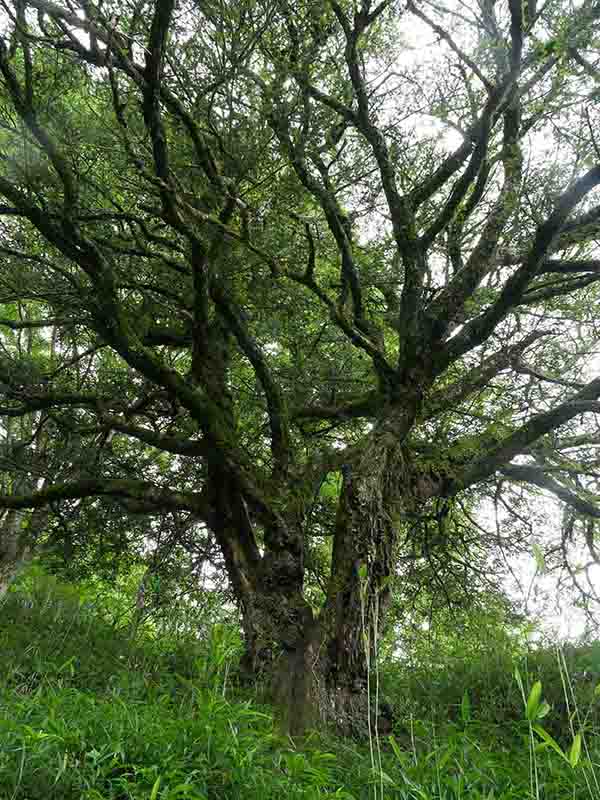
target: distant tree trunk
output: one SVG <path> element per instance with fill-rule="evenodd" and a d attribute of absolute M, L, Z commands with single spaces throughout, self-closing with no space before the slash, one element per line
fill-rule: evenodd
<path fill-rule="evenodd" d="M 4 595 L 18 572 L 20 566 L 28 557 L 29 549 L 22 541 L 21 519 L 25 513 L 14 510 L 6 510 L 0 517 L 0 597 Z"/>
<path fill-rule="evenodd" d="M 4 595 L 20 571 L 31 559 L 35 553 L 35 545 L 49 518 L 49 507 L 41 507 L 34 510 L 0 509 L 0 597 Z M 32 436 L 40 415 L 33 414 L 28 419 L 10 418 L 3 420 L 3 445 L 9 449 Z M 46 478 L 36 479 L 30 478 L 23 473 L 11 481 L 11 492 L 16 495 L 29 493 L 34 489 L 42 490 L 48 483 Z M 37 432 L 30 454 L 35 455 L 42 452 L 46 441 L 46 434 Z M 31 331 L 27 331 L 28 351 L 31 351 Z M 51 344 L 54 348 L 54 332 Z"/>
<path fill-rule="evenodd" d="M 0 598 L 4 595 L 21 570 L 33 558 L 35 540 L 47 522 L 48 512 L 46 508 L 40 508 L 31 513 L 14 510 L 6 510 L 0 517 Z"/>

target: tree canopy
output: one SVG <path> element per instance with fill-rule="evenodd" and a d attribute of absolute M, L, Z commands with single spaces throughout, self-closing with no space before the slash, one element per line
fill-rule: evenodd
<path fill-rule="evenodd" d="M 307 696 L 308 668 L 318 662 L 324 685 L 347 697 L 363 684 L 365 627 L 386 615 L 393 580 L 411 588 L 425 581 L 443 601 L 486 584 L 496 562 L 528 543 L 527 492 L 551 492 L 565 505 L 565 523 L 548 544 L 549 558 L 578 574 L 569 561 L 569 544 L 578 538 L 596 560 L 598 401 L 597 331 L 600 152 L 597 140 L 600 6 L 597 2 L 458 2 L 342 0 L 108 0 L 4 0 L 0 57 L 0 253 L 0 396 L 5 442 L 2 452 L 5 572 L 11 571 L 41 530 L 102 561 L 135 546 L 177 547 L 191 559 L 210 558 L 229 582 L 242 614 L 249 670 L 285 672 L 285 697 Z M 491 531 L 475 515 L 483 496 L 497 505 L 499 524 Z"/>

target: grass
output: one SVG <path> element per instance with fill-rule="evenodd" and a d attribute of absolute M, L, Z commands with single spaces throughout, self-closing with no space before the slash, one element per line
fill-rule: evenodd
<path fill-rule="evenodd" d="M 0 800 L 204 800 L 325 798 L 411 800 L 522 800 L 526 798 L 600 798 L 595 768 L 599 755 L 594 686 L 586 681 L 579 690 L 570 684 L 578 666 L 576 652 L 567 652 L 560 663 L 550 651 L 539 652 L 520 664 L 522 693 L 511 660 L 496 663 L 495 680 L 489 680 L 490 664 L 469 654 L 469 666 L 459 670 L 456 658 L 444 673 L 443 663 L 428 685 L 416 668 L 382 667 L 382 681 L 398 715 L 393 736 L 382 738 L 381 769 L 372 767 L 368 744 L 316 733 L 299 747 L 279 735 L 269 709 L 259 706 L 232 685 L 239 648 L 236 630 L 220 624 L 206 640 L 157 641 L 149 636 L 132 639 L 129 629 L 116 629 L 91 609 L 83 608 L 75 590 L 49 583 L 42 591 L 8 595 L 0 613 Z M 593 661 L 588 648 L 579 655 Z"/>

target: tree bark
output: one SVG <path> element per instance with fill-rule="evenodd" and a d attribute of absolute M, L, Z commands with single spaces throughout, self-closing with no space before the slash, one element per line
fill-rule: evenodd
<path fill-rule="evenodd" d="M 304 599 L 298 598 L 295 616 L 290 620 L 291 599 L 280 594 L 267 595 L 263 593 L 256 601 L 251 618 L 245 617 L 244 630 L 252 630 L 252 636 L 246 638 L 246 662 L 252 665 L 254 679 L 274 705 L 283 731 L 294 736 L 302 736 L 310 729 L 328 726 L 345 735 L 366 735 L 376 724 L 376 666 L 375 662 L 377 626 L 367 618 L 356 623 L 356 607 L 361 601 L 349 604 L 346 620 L 340 611 L 336 618 L 338 626 L 333 632 L 324 623 L 323 615 L 316 615 Z M 283 619 L 279 610 L 284 606 L 287 618 Z"/>
<path fill-rule="evenodd" d="M 327 599 L 321 614 L 324 641 L 326 645 L 326 684 L 329 701 L 329 716 L 334 716 L 337 727 L 350 732 L 365 733 L 378 724 L 377 671 L 378 646 L 386 625 L 391 595 L 389 585 L 393 570 L 400 516 L 413 502 L 411 484 L 405 451 L 397 437 L 382 426 L 376 428 L 356 464 L 344 468 L 335 531 L 330 581 Z"/>
<path fill-rule="evenodd" d="M 335 531 L 330 581 L 325 603 L 319 611 L 312 608 L 303 596 L 303 579 L 299 553 L 287 550 L 288 572 L 280 567 L 285 561 L 282 552 L 271 570 L 267 558 L 261 559 L 255 581 L 241 605 L 247 648 L 245 663 L 247 670 L 266 687 L 280 714 L 284 731 L 299 736 L 309 728 L 325 724 L 347 734 L 366 734 L 377 725 L 376 696 L 376 655 L 390 601 L 389 582 L 392 573 L 400 509 L 411 500 L 411 487 L 405 453 L 396 438 L 377 430 L 355 464 L 344 467 Z"/>
<path fill-rule="evenodd" d="M 46 508 L 39 508 L 32 512 L 25 512 L 13 509 L 7 509 L 0 517 L 0 598 L 4 595 L 20 572 L 33 557 L 35 549 L 35 541 L 47 522 L 48 512 Z"/>

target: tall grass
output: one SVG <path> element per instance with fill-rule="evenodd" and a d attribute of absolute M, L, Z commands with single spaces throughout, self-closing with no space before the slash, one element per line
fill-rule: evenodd
<path fill-rule="evenodd" d="M 426 665 L 372 665 L 373 705 L 378 701 L 379 680 L 397 715 L 393 736 L 379 737 L 374 725 L 372 745 L 320 732 L 303 741 L 301 749 L 278 734 L 270 709 L 257 705 L 235 685 L 240 636 L 235 625 L 218 624 L 203 638 L 168 639 L 167 645 L 149 635 L 132 639 L 130 628 L 118 629 L 92 607 L 82 604 L 77 588 L 50 581 L 10 594 L 0 609 L 0 800 L 222 800 L 270 798 L 342 798 L 349 800 L 508 800 L 600 797 L 595 763 L 599 756 L 595 685 L 579 684 L 577 658 L 569 650 L 550 659 L 548 650 L 520 658 L 516 680 L 514 658 L 497 658 L 493 681 L 489 677 L 490 661 L 468 654 L 469 664 L 458 670 L 456 657 L 436 672 Z M 378 623 L 365 620 L 365 630 Z M 580 654 L 589 659 L 589 648 Z"/>

